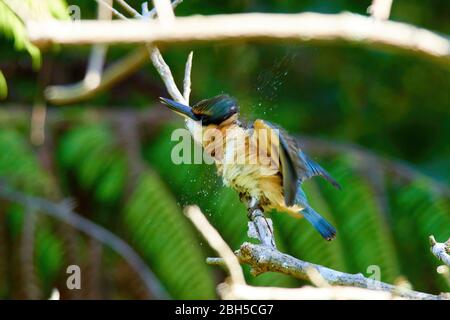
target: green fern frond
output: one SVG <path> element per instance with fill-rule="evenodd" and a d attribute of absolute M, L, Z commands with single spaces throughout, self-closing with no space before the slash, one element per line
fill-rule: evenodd
<path fill-rule="evenodd" d="M 329 242 L 325 241 L 311 225 L 304 219 L 296 219 L 284 213 L 280 213 L 276 212 L 273 216 L 277 229 L 276 231 L 283 239 L 288 249 L 289 254 L 304 260 L 323 265 L 335 269 L 344 271 L 347 269 L 344 256 L 342 239 L 340 230 L 338 228 L 338 235 L 333 241 Z M 332 215 L 332 210 L 327 202 L 327 200 L 321 193 L 315 181 L 308 181 L 302 186 L 312 207 L 334 225 L 336 226 L 336 220 Z M 333 190 L 335 193 L 340 191 Z"/>
<path fill-rule="evenodd" d="M 153 172 L 147 172 L 142 175 L 139 183 L 129 200 L 125 209 L 125 218 L 124 222 L 129 232 L 132 241 L 152 267 L 156 273 L 166 286 L 174 298 L 183 299 L 206 299 L 215 297 L 215 290 L 210 269 L 205 264 L 205 257 L 201 252 L 198 243 L 188 223 L 180 211 L 171 195 L 158 177 Z"/>
<path fill-rule="evenodd" d="M 433 191 L 432 185 L 425 179 L 419 179 L 410 184 L 402 185 L 394 182 L 391 187 L 391 196 L 392 218 L 395 236 L 399 254 L 403 263 L 402 269 L 418 290 L 430 291 L 434 285 L 438 287 L 442 290 L 448 290 L 448 285 L 438 275 L 434 270 L 438 264 L 434 257 L 430 252 L 430 247 L 428 239 L 429 235 L 435 235 L 436 239 L 442 239 L 442 241 L 448 238 L 449 227 L 450 223 L 450 206 L 449 199 L 444 197 Z M 414 264 L 414 268 L 410 267 Z M 427 273 L 427 277 L 423 276 Z"/>
<path fill-rule="evenodd" d="M 48 198 L 55 198 L 57 192 L 52 179 L 48 173 L 42 169 L 38 160 L 26 137 L 15 130 L 4 129 L 0 129 L 0 173 L 0 177 L 6 181 L 9 185 L 26 193 L 41 196 Z M 40 281 L 44 288 L 44 291 L 49 291 L 59 272 L 62 265 L 61 261 L 64 251 L 57 236 L 52 232 L 48 221 L 45 220 L 40 222 L 37 231 L 35 246 L 35 252 L 36 256 L 34 269 L 38 273 Z M 24 206 L 17 204 L 10 204 L 6 206 L 5 215 L 5 220 L 9 235 L 13 241 L 20 241 L 20 237 L 23 229 L 24 217 Z"/>
<path fill-rule="evenodd" d="M 150 171 L 142 172 L 139 182 L 135 187 L 125 206 L 123 223 L 133 244 L 149 264 L 173 297 L 182 298 L 213 298 L 215 294 L 210 268 L 205 265 L 205 258 L 198 244 L 198 239 L 185 219 L 171 194 L 158 176 Z M 102 204 L 123 198 L 127 168 L 124 152 L 115 141 L 115 137 L 110 127 L 100 124 L 87 124 L 75 128 L 64 135 L 59 148 L 59 158 L 63 166 L 73 172 L 82 187 L 94 193 L 95 198 Z"/>
<path fill-rule="evenodd" d="M 390 227 L 374 194 L 373 188 L 367 180 L 362 177 L 355 166 L 359 161 L 346 156 L 342 156 L 326 166 L 332 175 L 344 187 L 339 191 L 324 184 L 321 189 L 335 220 L 339 238 L 342 242 L 342 247 L 346 254 L 345 257 L 349 272 L 369 272 L 369 267 L 373 265 L 379 267 L 382 281 L 392 282 L 400 275 L 400 269 Z"/>
<path fill-rule="evenodd" d="M 117 147 L 113 133 L 105 125 L 83 125 L 67 133 L 64 137 L 58 151 L 61 164 L 66 168 L 75 169 L 81 186 L 94 192 L 94 198 L 98 201 L 104 203 L 115 203 L 120 198 L 125 186 L 126 170 L 126 163 L 124 154 Z"/>
<path fill-rule="evenodd" d="M 15 49 L 19 51 L 23 51 L 24 50 L 28 52 L 32 58 L 33 64 L 35 68 L 39 67 L 41 63 L 41 58 L 39 49 L 37 47 L 30 43 L 27 37 L 26 30 L 23 22 L 9 6 L 2 0 L 0 0 L 0 34 L 2 34 L 7 38 L 12 39 L 14 42 Z"/>

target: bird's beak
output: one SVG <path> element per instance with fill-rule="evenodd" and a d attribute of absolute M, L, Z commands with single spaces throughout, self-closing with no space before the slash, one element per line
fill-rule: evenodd
<path fill-rule="evenodd" d="M 192 119 L 196 121 L 198 120 L 197 117 L 192 111 L 191 107 L 182 104 L 177 102 L 170 99 L 160 97 L 160 101 L 164 104 L 168 106 L 171 110 L 184 117 Z"/>

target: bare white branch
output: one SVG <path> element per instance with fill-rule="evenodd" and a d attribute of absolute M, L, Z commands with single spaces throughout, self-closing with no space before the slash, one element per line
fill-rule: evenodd
<path fill-rule="evenodd" d="M 448 37 L 401 22 L 375 20 L 369 17 L 349 13 L 333 14 L 306 13 L 294 14 L 272 14 L 250 13 L 209 16 L 178 17 L 168 26 L 163 28 L 157 21 L 130 21 L 126 22 L 118 21 L 105 22 L 101 21 L 82 21 L 78 24 L 56 21 L 29 23 L 28 28 L 28 36 L 33 43 L 40 46 L 51 43 L 71 45 L 102 43 L 169 43 L 203 41 L 209 42 L 213 41 L 272 40 L 290 40 L 298 42 L 316 42 L 345 41 L 384 48 L 399 49 L 450 64 L 450 41 Z"/>
<path fill-rule="evenodd" d="M 231 277 L 232 282 L 235 284 L 241 285 L 245 284 L 244 276 L 238 260 L 232 251 L 217 231 L 208 221 L 197 206 L 190 206 L 185 209 L 185 214 L 191 221 L 201 233 L 208 242 L 211 247 L 222 257 L 225 262 Z"/>
<path fill-rule="evenodd" d="M 446 296 L 438 296 L 415 291 L 395 286 L 371 279 L 366 278 L 361 274 L 348 274 L 297 259 L 268 246 L 249 243 L 242 244 L 239 250 L 234 254 L 215 229 L 211 226 L 198 207 L 190 207 L 186 209 L 186 214 L 212 247 L 222 258 L 208 258 L 207 263 L 215 265 L 224 265 L 231 274 L 231 283 L 223 283 L 218 286 L 218 291 L 223 299 L 392 299 L 398 297 L 412 299 L 444 299 Z M 323 284 L 324 288 L 314 288 L 306 287 L 298 289 L 292 289 L 265 287 L 254 287 L 246 285 L 239 263 L 251 265 L 253 276 L 266 272 L 280 272 L 301 279 L 310 279 L 311 274 Z M 329 286 L 334 285 L 339 287 Z"/>
<path fill-rule="evenodd" d="M 126 57 L 119 60 L 105 70 L 102 75 L 99 82 L 83 80 L 74 84 L 59 86 L 51 86 L 47 87 L 44 93 L 47 100 L 52 103 L 57 104 L 64 104 L 73 103 L 91 98 L 94 95 L 109 88 L 139 68 L 139 66 L 146 62 L 148 58 L 149 52 L 152 53 L 152 49 L 149 50 L 145 45 L 143 47 L 136 49 Z M 176 90 L 170 90 L 175 96 L 171 96 L 181 102 L 182 102 L 177 95 L 177 88 L 171 74 L 161 55 L 155 52 L 155 62 L 158 66 L 158 72 L 161 70 L 170 88 L 176 88 Z M 112 11 L 119 19 L 126 20 L 130 20 L 116 10 L 109 6 L 106 0 L 95 0 L 105 8 L 117 11 Z M 156 17 L 156 9 L 148 11 L 145 18 L 150 19 Z M 183 1 L 181 0 L 176 0 L 171 3 L 174 8 Z"/>
<path fill-rule="evenodd" d="M 127 2 L 123 0 L 116 0 L 116 2 L 120 4 L 124 9 L 134 17 L 138 17 L 140 16 L 139 12 L 134 9 L 134 8 L 127 4 Z"/>
<path fill-rule="evenodd" d="M 151 47 L 149 44 L 147 47 L 150 54 L 150 58 L 154 66 L 158 72 L 165 85 L 168 92 L 173 99 L 180 103 L 187 104 L 183 96 L 177 86 L 174 79 L 172 74 L 170 68 L 164 60 L 158 48 L 156 47 Z"/>
<path fill-rule="evenodd" d="M 446 265 L 450 267 L 450 255 L 448 254 L 450 251 L 450 238 L 444 243 L 440 243 L 436 241 L 433 235 L 432 234 L 429 238 L 431 246 L 431 252 L 441 261 Z"/>
<path fill-rule="evenodd" d="M 389 18 L 393 0 L 372 0 L 372 3 L 367 10 L 370 15 L 376 19 L 381 20 L 388 20 Z"/>
<path fill-rule="evenodd" d="M 95 239 L 111 248 L 119 254 L 125 259 L 141 278 L 151 295 L 161 299 L 165 299 L 169 296 L 160 284 L 158 279 L 152 272 L 147 265 L 132 247 L 108 230 L 81 216 L 72 211 L 71 206 L 64 203 L 56 204 L 42 198 L 27 195 L 12 189 L 0 180 L 0 197 L 19 204 L 62 221 L 85 233 Z"/>
<path fill-rule="evenodd" d="M 157 13 L 158 19 L 158 20 L 163 26 L 167 26 L 175 20 L 175 16 L 170 0 L 152 0 Z"/>
<path fill-rule="evenodd" d="M 73 103 L 91 98 L 94 95 L 109 88 L 135 71 L 144 63 L 148 60 L 148 52 L 145 47 L 141 47 L 134 50 L 126 56 L 105 69 L 102 75 L 100 83 L 96 86 L 93 87 L 88 85 L 85 81 L 63 86 L 51 86 L 47 87 L 44 93 L 47 100 L 54 104 L 64 104 Z"/>
<path fill-rule="evenodd" d="M 189 105 L 190 96 L 191 90 L 191 73 L 193 56 L 193 52 L 191 51 L 188 56 L 185 67 L 185 71 L 183 85 L 183 96 L 187 105 Z"/>

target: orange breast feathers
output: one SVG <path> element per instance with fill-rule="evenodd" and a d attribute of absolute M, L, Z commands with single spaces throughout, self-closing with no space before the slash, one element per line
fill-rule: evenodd
<path fill-rule="evenodd" d="M 273 209 L 290 213 L 296 217 L 301 217 L 298 213 L 302 208 L 297 206 L 289 207 L 285 205 L 280 166 L 279 149 L 280 145 L 278 132 L 269 127 L 262 121 L 256 120 L 252 129 L 243 128 L 232 121 L 227 121 L 219 126 L 211 125 L 205 128 L 203 134 L 203 146 L 205 150 L 214 160 L 218 169 L 218 173 L 222 176 L 224 184 L 258 199 L 264 210 L 269 211 Z"/>

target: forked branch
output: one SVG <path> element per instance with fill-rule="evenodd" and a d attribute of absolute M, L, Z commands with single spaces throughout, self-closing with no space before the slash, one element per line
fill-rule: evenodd
<path fill-rule="evenodd" d="M 438 296 L 406 289 L 365 277 L 361 274 L 349 274 L 297 259 L 268 246 L 245 243 L 235 253 L 240 263 L 251 265 L 254 276 L 266 272 L 278 272 L 301 279 L 310 279 L 318 276 L 322 281 L 313 281 L 326 284 L 321 288 L 306 287 L 295 289 L 260 287 L 254 287 L 234 281 L 235 277 L 231 276 L 231 280 L 219 285 L 219 292 L 224 299 L 393 299 L 397 298 L 416 299 L 429 299 L 433 300 L 448 298 L 444 295 Z M 189 207 L 184 211 L 211 246 L 221 257 L 206 260 L 211 264 L 223 265 L 231 272 L 236 273 L 237 266 L 236 259 L 232 259 L 226 253 L 232 250 L 228 247 L 223 249 L 225 243 L 218 233 L 209 223 L 197 207 Z"/>

